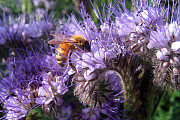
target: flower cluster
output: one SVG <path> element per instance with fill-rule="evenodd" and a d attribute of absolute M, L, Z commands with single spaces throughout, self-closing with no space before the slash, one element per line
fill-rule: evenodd
<path fill-rule="evenodd" d="M 153 6 L 149 6 L 147 2 L 137 4 L 135 8 L 134 7 L 134 12 L 130 12 L 130 14 L 125 7 L 124 10 L 126 12 L 119 11 L 122 9 L 119 9 L 113 13 L 116 15 L 115 22 L 114 24 L 116 33 L 121 37 L 126 37 L 124 40 L 123 45 L 124 43 L 126 48 L 128 43 L 128 48 L 134 52 L 143 55 L 150 57 L 148 56 L 150 55 L 152 63 L 155 67 L 154 72 L 155 79 L 154 77 L 154 83 L 161 87 L 166 87 L 171 89 L 172 91 L 176 89 L 176 90 L 179 89 L 179 80 L 180 82 L 179 73 L 180 73 L 179 68 L 179 62 L 180 58 L 178 54 L 179 54 L 179 32 L 180 28 L 179 24 L 178 13 L 179 8 L 174 8 L 171 19 L 170 19 L 165 15 L 169 15 L 164 11 L 160 11 L 165 9 L 169 12 L 170 10 L 158 5 L 159 1 L 155 1 L 154 3 L 153 1 Z M 174 7 L 178 4 L 174 3 L 172 3 Z M 170 76 L 170 78 L 166 77 Z M 121 13 L 120 15 L 118 14 Z"/>
<path fill-rule="evenodd" d="M 44 4 L 44 7 L 48 10 L 50 10 L 54 8 L 56 3 L 56 1 L 54 0 L 33 0 L 33 3 L 35 7 L 42 6 L 40 5 Z"/>
<path fill-rule="evenodd" d="M 37 12 L 32 16 L 28 16 L 30 15 L 24 14 L 22 15 L 17 17 L 13 17 L 13 15 L 9 15 L 5 13 L 3 15 L 3 19 L 0 20 L 1 29 L 0 34 L 1 32 L 1 45 L 10 45 L 10 47 L 16 46 L 19 47 L 21 46 L 15 45 L 19 43 L 24 44 L 26 44 L 25 45 L 32 41 L 43 38 L 44 39 L 49 39 L 49 33 L 52 31 L 53 27 L 52 15 L 49 15 L 49 17 L 43 16 L 38 15 L 43 13 L 39 13 Z M 42 14 L 47 14 L 44 10 L 44 13 Z"/>
<path fill-rule="evenodd" d="M 27 118 L 36 119 L 40 118 L 36 113 L 32 114 L 32 110 L 36 108 L 41 108 L 47 117 L 59 119 L 76 119 L 93 120 L 108 119 L 116 120 L 132 118 L 133 119 L 145 119 L 153 114 L 153 110 L 157 105 L 161 95 L 165 89 L 164 87 L 173 91 L 180 89 L 180 27 L 178 15 L 179 6 L 174 1 L 173 5 L 174 9 L 170 9 L 170 3 L 166 9 L 159 0 L 153 2 L 147 1 L 132 1 L 133 7 L 131 11 L 126 8 L 125 2 L 120 1 L 114 4 L 109 3 L 109 6 L 103 6 L 103 10 L 101 14 L 99 9 L 93 6 L 100 23 L 99 27 L 95 24 L 90 15 L 86 13 L 85 7 L 81 5 L 80 14 L 82 18 L 80 22 L 73 13 L 67 20 L 59 20 L 55 28 L 54 23 L 51 19 L 45 18 L 35 19 L 39 17 L 35 15 L 33 20 L 28 15 L 24 15 L 20 18 L 15 18 L 4 16 L 4 20 L 0 20 L 0 44 L 4 49 L 6 44 L 11 47 L 10 52 L 6 57 L 6 61 L 4 66 L 8 69 L 8 73 L 1 71 L 2 79 L 0 82 L 0 96 L 4 109 L 6 119 L 29 119 Z M 59 36 L 53 39 L 54 44 L 60 44 L 59 46 L 46 44 L 46 39 L 51 40 L 50 32 L 54 29 L 54 36 Z M 171 19 L 168 18 L 170 10 L 171 11 Z M 81 36 L 75 39 L 74 35 Z M 63 66 L 57 63 L 64 62 Z M 4 21 L 9 17 L 9 21 Z M 38 4 L 34 0 L 34 4 Z"/>

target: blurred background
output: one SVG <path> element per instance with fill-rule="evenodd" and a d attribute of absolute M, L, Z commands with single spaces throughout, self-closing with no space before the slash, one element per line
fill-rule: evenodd
<path fill-rule="evenodd" d="M 4 12 L 7 14 L 12 14 L 13 16 L 17 16 L 24 13 L 32 14 L 38 11 L 46 10 L 49 14 L 53 13 L 54 14 L 54 18 L 53 18 L 55 21 L 63 18 L 67 18 L 68 15 L 71 15 L 72 11 L 80 20 L 80 15 L 78 14 L 79 6 L 79 5 L 82 1 L 86 8 L 88 13 L 90 14 L 97 25 L 99 25 L 99 22 L 93 10 L 92 3 L 94 6 L 98 6 L 98 7 L 101 12 L 102 8 L 102 4 L 108 6 L 108 4 L 107 0 L 91 0 L 91 3 L 90 0 L 0 0 L 0 18 L 1 20 Z M 162 98 L 159 105 L 156 110 L 153 117 L 153 120 L 180 120 L 180 91 L 173 93 L 169 91 L 162 97 Z M 131 4 L 130 0 L 126 0 L 126 4 L 129 10 L 130 8 L 131 10 Z M 0 57 L 4 56 L 3 55 L 0 51 Z M 2 66 L 2 61 L 0 61 L 0 66 Z M 114 1 L 112 0 L 108 0 L 109 2 Z M 113 0 L 115 1 L 117 1 L 117 0 Z M 0 47 L 2 47 L 1 44 Z"/>

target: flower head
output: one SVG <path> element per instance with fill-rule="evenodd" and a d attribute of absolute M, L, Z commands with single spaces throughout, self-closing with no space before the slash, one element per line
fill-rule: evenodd
<path fill-rule="evenodd" d="M 31 23 L 33 24 L 27 24 L 25 28 L 25 32 L 27 35 L 27 32 L 30 37 L 35 37 L 33 38 L 38 37 L 40 37 L 42 35 L 42 31 L 39 25 L 35 22 Z"/>
<path fill-rule="evenodd" d="M 47 10 L 51 10 L 55 7 L 55 3 L 57 3 L 53 0 L 49 1 L 50 0 L 33 0 L 33 2 L 34 6 L 38 7 L 39 6 L 43 4 L 44 4 L 44 5 Z"/>
<path fill-rule="evenodd" d="M 54 78 L 52 74 L 53 73 L 48 73 L 44 75 L 42 83 L 43 84 L 42 87 L 39 87 L 38 94 L 39 98 L 36 99 L 36 103 L 40 104 L 44 104 L 46 105 L 50 103 L 50 102 L 54 100 L 55 101 L 57 106 L 63 105 L 62 104 L 63 101 L 60 99 L 62 98 L 57 98 L 61 95 L 65 94 L 68 90 L 68 89 L 64 82 L 66 81 L 62 76 L 58 76 Z"/>
<path fill-rule="evenodd" d="M 0 26 L 0 45 L 4 45 L 5 44 L 7 39 L 8 39 L 9 36 L 7 28 L 4 26 Z"/>
<path fill-rule="evenodd" d="M 0 96 L 4 106 L 6 110 L 3 110 L 7 113 L 6 115 L 6 119 L 11 120 L 9 119 L 13 119 L 17 120 L 23 118 L 25 118 L 28 112 L 32 107 L 33 103 L 34 105 L 33 99 L 32 99 L 29 97 L 31 93 L 27 90 L 21 89 L 18 87 L 18 83 L 14 83 L 11 78 L 6 77 L 6 79 L 4 78 L 1 82 Z"/>
<path fill-rule="evenodd" d="M 101 70 L 99 69 L 104 69 L 108 66 L 106 66 L 106 61 L 107 61 L 114 58 L 115 57 L 116 57 L 114 53 L 110 51 L 105 51 L 105 49 L 101 48 L 98 49 L 98 47 L 94 45 L 90 46 L 92 47 L 92 52 L 89 52 L 81 54 L 74 54 L 74 57 L 72 54 L 72 58 L 70 59 L 74 59 L 75 58 L 73 57 L 79 58 L 72 61 L 73 62 L 76 64 L 75 66 L 77 70 L 77 72 L 82 72 L 83 68 L 84 70 L 84 76 L 86 80 L 91 80 L 95 78 L 96 76 L 97 78 L 96 71 L 94 70 L 98 69 Z"/>

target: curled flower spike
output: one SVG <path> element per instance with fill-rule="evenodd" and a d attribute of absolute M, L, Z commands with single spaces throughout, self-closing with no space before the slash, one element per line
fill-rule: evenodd
<path fill-rule="evenodd" d="M 102 105 L 111 101 L 112 102 L 114 101 L 115 103 L 115 98 L 112 97 L 116 94 L 117 94 L 122 91 L 121 88 L 122 87 L 120 81 L 121 83 L 119 76 L 118 78 L 117 74 L 112 71 L 106 71 L 108 72 L 99 73 L 99 75 L 97 79 L 91 81 L 87 80 L 78 82 L 77 83 L 76 87 L 74 91 L 74 94 L 79 96 L 79 100 L 84 104 L 86 105 L 87 104 L 92 107 L 101 107 L 104 106 Z M 116 97 L 118 97 L 117 95 Z"/>
<path fill-rule="evenodd" d="M 116 99 L 114 99 L 119 97 L 118 102 L 119 100 L 119 102 L 129 98 L 129 97 L 133 97 L 133 93 L 137 95 L 130 99 L 134 99 L 135 101 L 131 101 L 131 104 L 137 104 L 136 108 L 131 108 L 132 111 L 139 111 L 140 116 L 142 117 L 143 116 L 140 112 L 143 112 L 140 110 L 140 106 L 147 106 L 141 101 L 147 100 L 146 98 L 138 99 L 140 100 L 136 102 L 136 97 L 139 97 L 146 92 L 150 90 L 151 89 L 145 90 L 141 88 L 145 85 L 148 85 L 151 81 L 152 80 L 151 75 L 151 67 L 146 65 L 150 64 L 152 64 L 144 61 L 143 63 L 143 58 L 145 61 L 145 58 L 138 57 L 137 55 L 132 55 L 132 53 L 125 53 L 125 55 L 122 54 L 118 56 L 115 55 L 115 53 L 108 51 L 106 53 L 105 49 L 98 47 L 97 46 L 92 44 L 91 47 L 92 51 L 91 53 L 87 53 L 79 54 L 74 53 L 74 55 L 78 55 L 75 57 L 80 59 L 75 59 L 73 54 L 71 59 L 74 59 L 74 61 L 72 61 L 75 66 L 77 70 L 75 75 L 73 79 L 76 83 L 76 88 L 75 86 L 74 94 L 78 96 L 80 101 L 85 105 L 87 105 L 94 108 L 102 108 L 104 104 L 109 104 L 111 107 L 111 103 L 116 103 Z M 134 90 L 132 91 L 128 91 L 129 89 L 133 89 Z M 149 79 L 146 79 L 147 76 L 149 76 Z M 118 94 L 118 97 L 113 95 Z M 138 83 L 134 82 L 136 81 L 140 81 Z M 88 71 L 90 73 L 87 75 Z M 132 83 L 130 82 L 135 81 Z M 123 93 L 121 92 L 124 91 Z"/>
<path fill-rule="evenodd" d="M 110 89 L 108 88 L 110 80 L 108 83 L 107 81 L 107 85 L 103 85 L 102 83 L 106 81 L 101 80 L 101 78 L 100 76 L 99 80 L 96 81 L 96 80 L 100 73 L 101 74 L 106 74 L 101 72 L 106 68 L 106 65 L 104 63 L 104 49 L 101 49 L 93 52 L 96 52 L 93 54 L 89 52 L 90 53 L 83 53 L 82 58 L 82 60 L 75 59 L 78 61 L 72 61 L 74 62 L 78 65 L 74 67 L 76 67 L 78 74 L 77 72 L 77 77 L 72 78 L 78 83 L 75 89 L 74 93 L 79 96 L 80 100 L 80 101 L 93 107 L 97 107 L 97 106 L 101 107 L 103 105 L 101 105 L 102 103 L 99 98 L 95 98 L 99 96 L 98 95 L 102 94 L 102 98 L 108 95 L 103 95 L 103 90 L 107 89 L 107 91 L 110 90 L 111 92 L 111 87 Z M 102 87 L 102 92 L 100 92 L 99 87 Z M 104 77 L 104 75 L 102 75 L 103 79 Z M 77 56 L 80 57 L 82 56 Z M 77 53 L 76 55 L 78 55 Z M 98 92 L 100 93 L 97 93 Z"/>
<path fill-rule="evenodd" d="M 165 38 L 161 36 L 161 38 L 157 38 L 156 41 L 162 43 L 160 46 L 160 44 L 153 46 L 156 48 L 158 48 L 158 50 L 155 57 L 157 58 L 153 59 L 154 63 L 157 63 L 157 66 L 155 70 L 154 69 L 155 74 L 159 70 L 158 74 L 156 74 L 154 75 L 158 77 L 157 78 L 154 82 L 159 86 L 163 88 L 168 88 L 168 87 L 172 90 L 170 91 L 177 90 L 178 90 L 180 86 L 179 84 L 180 78 L 179 72 L 180 70 L 178 66 L 179 66 L 179 62 L 178 61 L 180 60 L 179 51 L 179 37 L 178 33 L 179 29 L 179 25 L 177 25 L 177 23 L 173 21 L 173 22 L 169 24 L 167 23 L 164 27 L 165 29 L 161 32 L 168 37 Z M 165 40 L 165 42 L 163 42 L 160 40 Z M 170 76 L 170 78 L 167 77 Z"/>
<path fill-rule="evenodd" d="M 125 42 L 121 42 L 123 47 L 124 45 L 127 50 L 134 51 L 134 54 L 139 53 L 137 54 L 149 57 L 150 57 L 149 61 L 150 60 L 154 66 L 156 66 L 153 72 L 155 77 L 153 81 L 160 87 L 165 88 L 163 87 L 168 88 L 169 86 L 171 90 L 178 90 L 179 88 L 179 75 L 177 71 L 179 71 L 179 66 L 177 62 L 179 59 L 179 55 L 177 54 L 179 49 L 175 43 L 179 44 L 178 43 L 179 39 L 179 19 L 177 19 L 178 8 L 174 8 L 172 14 L 173 14 L 171 22 L 169 24 L 168 20 L 165 15 L 167 15 L 168 17 L 169 12 L 168 14 L 164 12 L 160 12 L 160 9 L 166 9 L 158 5 L 159 2 L 153 2 L 152 6 L 146 1 L 143 2 L 131 2 L 134 4 L 133 11 L 128 11 L 124 6 L 125 6 L 123 2 L 119 2 L 121 7 L 122 5 L 124 10 L 124 12 L 121 11 L 121 9 L 115 8 L 118 10 L 113 13 L 116 15 L 116 22 L 115 29 L 118 33 L 118 31 L 125 28 L 125 26 L 129 28 L 125 30 L 129 29 L 131 30 L 127 31 L 124 35 L 119 34 L 120 38 Z M 133 28 L 134 29 L 130 29 L 132 27 L 128 27 L 128 24 L 133 24 Z M 173 3 L 174 7 L 177 3 Z M 123 22 L 124 20 L 128 21 L 130 22 Z M 167 10 L 168 12 L 169 10 L 169 6 Z M 121 26 L 124 25 L 122 29 Z M 172 72 L 175 70 L 177 72 Z M 122 14 L 118 13 L 122 12 Z M 170 78 L 167 77 L 170 76 Z"/>

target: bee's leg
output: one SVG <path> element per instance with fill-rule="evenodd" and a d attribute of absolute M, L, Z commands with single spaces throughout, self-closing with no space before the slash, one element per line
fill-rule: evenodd
<path fill-rule="evenodd" d="M 77 74 L 77 69 L 76 68 L 71 62 L 71 60 L 69 60 L 69 65 Z"/>
<path fill-rule="evenodd" d="M 70 57 L 69 57 L 69 65 L 77 74 L 77 69 L 76 68 L 72 63 L 70 59 Z M 68 55 L 71 56 L 72 53 L 70 53 L 70 55 Z"/>

